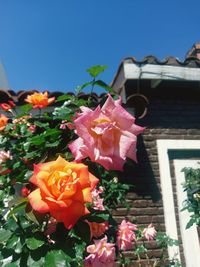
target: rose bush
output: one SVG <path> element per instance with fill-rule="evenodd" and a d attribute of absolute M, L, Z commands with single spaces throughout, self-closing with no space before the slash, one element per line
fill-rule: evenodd
<path fill-rule="evenodd" d="M 80 98 L 76 95 L 63 95 L 59 97 L 49 97 L 47 92 L 42 93 L 36 92 L 27 96 L 25 100 L 26 104 L 18 107 L 10 100 L 6 103 L 1 103 L 0 122 L 0 267 L 24 267 L 28 266 L 39 267 L 56 266 L 76 267 L 80 266 L 91 267 L 114 266 L 117 259 L 123 266 L 127 266 L 129 260 L 124 257 L 124 251 L 133 249 L 139 260 L 141 252 L 148 257 L 144 242 L 155 239 L 166 248 L 168 243 L 174 245 L 175 241 L 166 236 L 156 232 L 152 224 L 141 230 L 133 221 L 123 220 L 119 227 L 111 212 L 120 205 L 127 207 L 126 194 L 131 188 L 128 184 L 121 183 L 119 178 L 129 157 L 128 165 L 136 161 L 136 150 L 137 136 L 145 129 L 135 124 L 135 118 L 126 111 L 121 105 L 121 99 L 108 93 L 105 102 L 96 107 L 90 94 L 86 100 Z M 95 66 L 87 70 L 93 80 L 77 88 L 78 92 L 90 85 L 93 91 L 95 86 L 100 86 L 112 93 L 112 88 L 95 78 L 104 70 L 106 66 Z M 48 106 L 49 113 L 44 109 Z M 56 107 L 51 106 L 54 102 Z M 166 262 L 165 257 L 162 262 Z"/>

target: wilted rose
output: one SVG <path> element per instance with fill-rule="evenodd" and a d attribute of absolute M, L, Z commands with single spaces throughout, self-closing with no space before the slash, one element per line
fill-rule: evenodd
<path fill-rule="evenodd" d="M 123 220 L 119 226 L 117 236 L 117 242 L 118 248 L 125 251 L 126 250 L 132 249 L 132 242 L 136 240 L 136 236 L 134 231 L 138 230 L 137 226 L 136 225 L 126 221 L 127 220 Z"/>
<path fill-rule="evenodd" d="M 94 240 L 94 244 L 87 247 L 87 252 L 91 254 L 85 258 L 84 263 L 84 267 L 112 267 L 114 266 L 115 256 L 115 245 L 111 243 L 107 243 L 107 238 L 106 235 L 103 239 L 99 240 Z"/>
<path fill-rule="evenodd" d="M 157 231 L 156 231 L 154 226 L 151 224 L 150 223 L 146 229 L 145 227 L 142 233 L 147 240 L 149 241 L 153 240 L 157 233 Z"/>

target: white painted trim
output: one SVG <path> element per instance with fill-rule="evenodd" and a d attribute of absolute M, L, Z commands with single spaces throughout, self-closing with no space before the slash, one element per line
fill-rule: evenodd
<path fill-rule="evenodd" d="M 168 153 L 169 150 L 200 150 L 200 140 L 157 140 L 158 157 L 159 163 L 160 175 L 162 195 L 165 220 L 166 231 L 169 236 L 173 238 L 178 239 L 177 226 L 176 222 L 175 209 L 173 194 L 171 177 Z M 173 258 L 176 253 L 177 256 L 176 258 L 180 260 L 180 252 L 178 247 L 168 247 L 168 253 L 170 258 Z"/>
<path fill-rule="evenodd" d="M 199 168 L 200 166 L 197 162 L 199 162 L 196 160 L 174 160 L 175 173 L 176 181 L 177 197 L 179 212 L 179 217 L 180 227 L 182 239 L 185 258 L 187 267 L 195 267 L 200 266 L 200 247 L 198 234 L 196 225 L 194 225 L 188 229 L 186 229 L 186 226 L 190 219 L 190 214 L 187 210 L 181 211 L 183 207 L 183 203 L 187 198 L 187 192 L 185 192 L 184 193 L 182 184 L 185 182 L 185 173 L 181 170 L 185 167 Z M 192 240 L 192 244 L 191 246 L 191 242 Z"/>
<path fill-rule="evenodd" d="M 185 67 L 164 65 L 150 64 L 146 64 L 142 66 L 137 65 L 139 64 L 124 62 L 117 76 L 113 82 L 111 83 L 114 91 L 119 93 L 119 89 L 122 88 L 126 81 L 127 80 L 136 80 L 141 79 L 160 80 L 164 80 L 185 81 L 189 81 L 191 82 L 196 81 L 200 81 L 200 68 L 191 68 Z"/>
<path fill-rule="evenodd" d="M 195 68 L 181 67 L 175 66 L 150 64 L 146 64 L 143 66 L 139 66 L 133 63 L 125 63 L 124 65 L 124 69 L 125 79 L 138 79 L 138 78 L 141 72 L 141 79 L 146 79 L 177 80 L 184 80 L 199 81 L 200 79 L 200 68 Z"/>
<path fill-rule="evenodd" d="M 111 81 L 111 85 L 113 89 L 116 93 L 120 93 L 119 92 L 122 87 L 124 87 L 124 85 L 126 81 L 124 71 L 124 67 L 122 67 L 116 78 L 112 83 Z"/>

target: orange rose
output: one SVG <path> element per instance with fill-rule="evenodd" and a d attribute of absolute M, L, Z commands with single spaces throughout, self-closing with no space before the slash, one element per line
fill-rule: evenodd
<path fill-rule="evenodd" d="M 32 108 L 44 108 L 49 105 L 55 101 L 55 97 L 49 98 L 48 97 L 48 93 L 46 92 L 42 93 L 33 93 L 32 95 L 28 95 L 26 99 L 24 100 L 29 103 L 34 107 Z"/>
<path fill-rule="evenodd" d="M 93 222 L 88 222 L 89 226 L 90 226 L 91 238 L 93 237 L 97 238 L 104 234 L 107 229 L 108 231 L 108 222 L 99 223 Z"/>
<path fill-rule="evenodd" d="M 1 131 L 6 127 L 8 120 L 8 119 L 4 114 L 0 114 L 0 131 Z"/>
<path fill-rule="evenodd" d="M 42 163 L 34 166 L 34 171 L 33 175 L 29 181 L 39 187 L 29 194 L 28 198 L 33 209 L 41 213 L 45 213 L 49 212 L 57 221 L 63 222 L 66 228 L 69 229 L 73 227 L 80 217 L 89 213 L 88 209 L 85 207 L 85 203 L 92 202 L 91 192 L 95 187 L 99 180 L 90 173 L 87 166 L 81 163 L 69 162 L 59 156 L 57 160 L 45 163 Z"/>

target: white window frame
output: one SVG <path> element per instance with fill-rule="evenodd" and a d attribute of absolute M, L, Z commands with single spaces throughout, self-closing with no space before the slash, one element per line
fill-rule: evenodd
<path fill-rule="evenodd" d="M 187 210 L 181 211 L 181 208 L 183 208 L 183 203 L 187 198 L 187 192 L 183 191 L 183 186 L 182 186 L 185 181 L 185 174 L 182 170 L 186 167 L 195 168 L 200 168 L 200 164 L 198 164 L 199 160 L 188 160 L 183 159 L 179 160 L 174 160 L 175 174 L 176 180 L 177 198 L 179 210 L 179 217 L 180 229 L 182 238 L 184 253 L 186 264 L 187 267 L 195 267 L 200 266 L 200 247 L 198 234 L 197 230 L 197 226 L 195 224 L 188 229 L 186 229 L 186 226 L 190 219 L 190 214 Z"/>
<path fill-rule="evenodd" d="M 162 194 L 164 212 L 165 220 L 166 232 L 171 238 L 178 239 L 177 222 L 176 224 L 175 207 L 173 193 L 171 176 L 170 171 L 170 165 L 168 153 L 169 150 L 200 150 L 200 140 L 157 140 L 158 159 L 159 163 L 160 174 L 160 178 Z M 180 251 L 178 246 L 174 246 L 172 247 L 168 247 L 168 253 L 170 258 L 174 258 L 180 260 Z"/>

